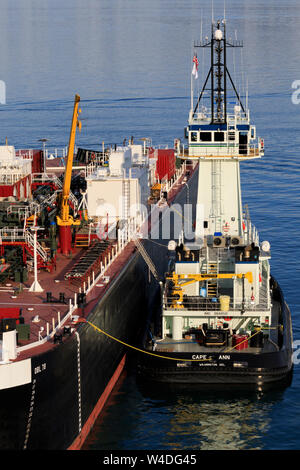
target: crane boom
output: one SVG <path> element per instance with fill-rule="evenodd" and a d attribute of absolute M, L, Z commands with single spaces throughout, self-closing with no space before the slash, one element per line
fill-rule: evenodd
<path fill-rule="evenodd" d="M 69 254 L 71 250 L 71 227 L 74 225 L 79 225 L 81 221 L 75 221 L 69 212 L 69 200 L 71 183 L 73 160 L 75 145 L 76 128 L 78 127 L 81 131 L 81 123 L 78 119 L 78 114 L 82 111 L 79 109 L 80 95 L 75 94 L 72 122 L 70 132 L 67 160 L 65 169 L 64 180 L 61 198 L 59 215 L 57 215 L 57 223 L 59 227 L 60 251 L 65 254 Z"/>
<path fill-rule="evenodd" d="M 175 284 L 175 286 L 179 287 L 187 285 L 196 282 L 209 280 L 214 279 L 225 279 L 242 278 L 246 278 L 251 284 L 253 281 L 253 275 L 251 271 L 250 272 L 235 274 L 237 273 L 205 274 L 179 274 L 173 273 L 172 276 L 167 277 L 167 280 L 172 280 Z"/>
<path fill-rule="evenodd" d="M 232 279 L 236 278 L 243 279 L 247 279 L 250 284 L 254 283 L 253 282 L 253 275 L 251 271 L 245 273 L 237 273 L 207 274 L 180 274 L 172 273 L 172 275 L 166 277 L 166 281 L 172 281 L 173 285 L 171 288 L 170 298 L 171 300 L 171 307 L 175 309 L 180 309 L 184 308 L 183 304 L 184 296 L 184 292 L 182 288 L 187 285 L 197 282 L 205 281 L 213 279 Z"/>
<path fill-rule="evenodd" d="M 69 211 L 69 201 L 71 182 L 72 172 L 73 160 L 75 145 L 76 127 L 80 128 L 81 124 L 78 118 L 78 113 L 81 112 L 79 108 L 80 96 L 76 94 L 75 96 L 74 105 L 73 115 L 70 133 L 68 150 L 66 166 L 65 170 L 63 187 L 62 192 L 62 197 L 60 211 L 60 215 L 58 218 L 58 225 L 72 225 L 74 221 L 70 220 Z"/>

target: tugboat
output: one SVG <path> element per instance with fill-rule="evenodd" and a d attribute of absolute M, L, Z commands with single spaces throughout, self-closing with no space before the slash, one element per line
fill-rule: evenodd
<path fill-rule="evenodd" d="M 242 206 L 240 178 L 240 162 L 262 158 L 264 154 L 264 141 L 256 136 L 256 128 L 250 122 L 249 110 L 243 104 L 227 67 L 227 48 L 243 47 L 242 42 L 228 40 L 226 36 L 226 20 L 212 22 L 211 38 L 194 44 L 194 48 L 208 48 L 211 52 L 211 66 L 195 106 L 192 98 L 186 134 L 188 147 L 180 158 L 199 161 L 195 230 L 192 238 L 182 233 L 178 241 L 170 240 L 169 249 L 171 262 L 161 286 L 162 293 L 161 312 L 158 324 L 151 324 L 155 331 L 146 333 L 138 368 L 139 375 L 144 379 L 165 384 L 199 384 L 205 387 L 239 386 L 259 390 L 280 384 L 286 386 L 290 383 L 292 375 L 292 328 L 290 311 L 278 282 L 270 275 L 270 244 L 267 240 L 260 243 L 258 233 L 251 221 L 248 208 Z M 235 96 L 234 108 L 230 112 L 226 86 L 230 83 Z M 210 111 L 201 106 L 209 82 L 210 86 Z M 197 57 L 195 53 L 193 71 L 197 74 Z"/>

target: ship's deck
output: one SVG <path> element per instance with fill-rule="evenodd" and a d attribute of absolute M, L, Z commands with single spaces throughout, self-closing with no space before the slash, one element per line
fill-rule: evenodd
<path fill-rule="evenodd" d="M 197 341 L 189 339 L 175 340 L 169 337 L 162 339 L 156 339 L 157 343 L 155 350 L 156 353 L 161 352 L 204 354 L 234 352 L 242 354 L 245 353 L 254 353 L 252 354 L 263 353 L 278 351 L 277 341 L 278 343 L 278 325 L 280 309 L 280 303 L 274 300 L 273 301 L 271 327 L 262 331 L 269 336 L 264 342 L 264 347 L 262 348 L 250 347 L 250 343 L 248 342 L 249 347 L 239 350 L 232 347 L 232 339 L 229 339 L 228 345 L 219 347 L 207 347 L 198 343 Z"/>
<path fill-rule="evenodd" d="M 23 290 L 17 294 L 20 284 L 10 281 L 4 286 L 2 286 L 0 291 L 1 295 L 0 307 L 14 307 L 21 308 L 24 319 L 24 323 L 30 325 L 30 340 L 22 340 L 18 342 L 19 347 L 39 341 L 39 333 L 43 327 L 41 335 L 43 339 L 47 334 L 47 322 L 51 332 L 53 328 L 53 320 L 59 334 L 58 322 L 66 315 L 69 310 L 69 298 L 74 305 L 74 295 L 79 292 L 78 285 L 72 283 L 64 279 L 64 275 L 75 262 L 78 259 L 82 256 L 84 249 L 75 249 L 72 257 L 67 257 L 61 254 L 57 255 L 57 269 L 51 273 L 41 270 L 38 274 L 38 281 L 44 290 L 43 292 L 29 292 L 29 289 L 34 279 L 32 273 L 29 277 L 28 281 L 23 284 Z M 135 250 L 135 246 L 133 242 L 129 242 L 125 248 L 106 270 L 105 277 L 110 280 L 107 283 L 100 281 L 95 286 L 87 295 L 86 300 L 87 304 L 83 314 L 81 309 L 77 309 L 74 314 L 86 318 L 93 308 L 109 287 L 114 278 L 119 274 L 120 270 L 124 267 Z M 31 356 L 37 353 L 53 347 L 53 339 L 34 348 L 23 351 L 18 355 L 18 360 Z M 47 292 L 51 292 L 53 300 L 58 299 L 61 292 L 65 293 L 65 303 L 61 303 L 57 301 L 49 302 L 46 301 Z M 64 326 L 73 326 L 70 318 Z M 33 321 L 37 315 L 39 321 Z"/>
<path fill-rule="evenodd" d="M 232 347 L 231 340 L 228 345 L 216 348 L 217 347 L 206 347 L 199 344 L 195 341 L 184 339 L 180 341 L 174 341 L 169 338 L 167 338 L 158 343 L 154 353 L 164 352 L 177 353 L 207 354 L 214 353 L 227 353 L 231 352 L 243 354 L 244 353 L 251 353 L 255 354 L 259 353 L 274 352 L 278 350 L 275 344 L 269 341 L 270 340 L 265 341 L 263 348 L 259 348 L 253 347 L 248 346 L 247 348 L 239 350 Z"/>
<path fill-rule="evenodd" d="M 0 308 L 18 308 L 22 309 L 21 315 L 24 319 L 24 324 L 30 325 L 30 339 L 18 339 L 18 346 L 29 347 L 25 350 L 17 350 L 18 355 L 16 361 L 21 360 L 55 347 L 53 338 L 45 342 L 37 343 L 48 336 L 48 331 L 52 332 L 54 327 L 57 334 L 60 330 L 59 321 L 62 321 L 70 309 L 70 301 L 74 306 L 74 296 L 82 291 L 82 285 L 65 279 L 65 275 L 85 253 L 86 248 L 74 248 L 70 257 L 58 253 L 56 259 L 56 266 L 51 273 L 41 268 L 38 272 L 38 281 L 44 292 L 30 292 L 29 290 L 34 280 L 33 272 L 29 271 L 28 280 L 21 284 L 10 280 L 0 286 Z M 86 296 L 86 304 L 83 315 L 81 307 L 74 310 L 71 315 L 86 318 L 104 294 L 109 288 L 114 280 L 126 265 L 136 248 L 135 243 L 130 241 L 108 266 L 100 280 L 92 288 Z M 171 203 L 181 191 L 185 183 L 193 174 L 197 166 L 188 166 L 168 192 L 168 202 Z M 62 326 L 77 327 L 70 317 Z M 51 292 L 53 301 L 47 302 L 47 292 Z M 60 293 L 64 293 L 65 303 L 59 301 Z M 67 336 L 63 336 L 62 341 L 67 340 Z M 34 342 L 36 347 L 29 348 Z"/>

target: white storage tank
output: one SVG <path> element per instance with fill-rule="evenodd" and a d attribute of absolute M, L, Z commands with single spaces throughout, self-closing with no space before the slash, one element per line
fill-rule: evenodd
<path fill-rule="evenodd" d="M 130 146 L 132 154 L 132 162 L 135 163 L 143 163 L 144 161 L 144 157 L 143 146 L 140 144 L 132 144 Z"/>
<path fill-rule="evenodd" d="M 109 168 L 111 176 L 123 176 L 125 171 L 126 177 L 131 165 L 131 147 L 116 147 L 118 148 L 110 153 L 109 160 Z"/>
<path fill-rule="evenodd" d="M 173 319 L 172 332 L 172 336 L 173 340 L 181 340 L 182 338 L 183 322 L 183 318 L 178 316 L 174 316 Z"/>

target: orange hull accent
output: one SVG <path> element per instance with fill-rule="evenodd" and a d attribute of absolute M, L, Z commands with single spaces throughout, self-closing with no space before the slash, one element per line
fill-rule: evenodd
<path fill-rule="evenodd" d="M 114 373 L 107 386 L 102 394 L 99 399 L 96 405 L 88 419 L 84 425 L 80 433 L 67 450 L 80 450 L 92 428 L 96 420 L 103 408 L 111 392 L 119 378 L 123 370 L 125 365 L 126 356 L 125 354 L 120 363 Z"/>

